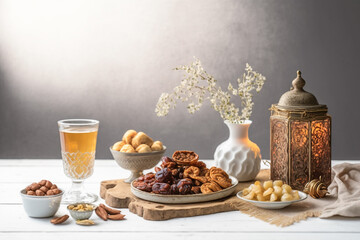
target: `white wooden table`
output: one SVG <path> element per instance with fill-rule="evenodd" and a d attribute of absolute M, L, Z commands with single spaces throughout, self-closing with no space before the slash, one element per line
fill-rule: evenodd
<path fill-rule="evenodd" d="M 360 239 L 360 218 L 347 218 L 337 217 L 330 219 L 311 218 L 288 227 L 280 228 L 236 211 L 195 217 L 175 219 L 164 221 L 147 221 L 125 209 L 121 210 L 126 216 L 126 221 L 102 221 L 95 214 L 91 217 L 98 225 L 89 227 L 76 225 L 73 219 L 68 220 L 67 224 L 55 226 L 49 223 L 49 219 L 36 219 L 28 217 L 23 208 L 19 191 L 32 182 L 47 178 L 66 190 L 70 185 L 70 180 L 64 175 L 61 160 L 0 160 L 0 240 L 19 239 L 32 239 L 36 240 L 43 239 L 49 240 L 58 239 L 118 239 L 125 240 L 132 239 L 164 239 L 168 240 L 177 239 L 282 239 Z M 128 176 L 129 172 L 123 170 L 112 160 L 96 160 L 94 175 L 85 182 L 87 189 L 95 193 L 99 193 L 100 181 L 104 180 L 124 178 Z M 65 205 L 61 205 L 57 215 L 68 214 Z M 207 165 L 212 165 L 213 161 L 206 161 Z M 337 164 L 343 161 L 333 161 L 333 165 Z M 101 198 L 98 202 L 104 202 Z M 360 161 L 351 161 L 359 163 Z"/>

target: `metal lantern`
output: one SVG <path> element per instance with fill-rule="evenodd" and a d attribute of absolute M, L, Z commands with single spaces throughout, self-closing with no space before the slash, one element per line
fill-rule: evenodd
<path fill-rule="evenodd" d="M 280 179 L 287 183 L 295 189 L 302 190 L 307 183 L 313 179 L 322 179 L 327 187 L 331 181 L 331 118 L 327 113 L 327 106 L 319 104 L 314 95 L 304 90 L 305 81 L 301 76 L 301 72 L 297 70 L 297 78 L 293 80 L 291 90 L 283 94 L 280 99 L 278 104 L 273 104 L 271 108 L 270 127 L 270 131 L 271 179 L 274 180 Z"/>

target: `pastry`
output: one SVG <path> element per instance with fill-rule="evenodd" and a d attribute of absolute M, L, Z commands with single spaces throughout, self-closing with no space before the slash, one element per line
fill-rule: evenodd
<path fill-rule="evenodd" d="M 181 151 L 175 151 L 173 154 L 173 158 L 176 163 L 182 165 L 195 165 L 199 158 L 198 154 L 194 153 L 196 152 L 183 150 Z"/>
<path fill-rule="evenodd" d="M 156 141 L 151 145 L 151 149 L 154 151 L 159 151 L 163 150 L 163 145 L 161 141 Z"/>
<path fill-rule="evenodd" d="M 210 183 L 206 183 L 202 184 L 200 189 L 202 193 L 207 194 L 214 192 L 216 192 L 222 190 L 220 186 L 217 183 L 213 182 L 208 182 Z"/>
<path fill-rule="evenodd" d="M 120 152 L 133 153 L 135 153 L 136 152 L 134 148 L 130 144 L 126 144 L 121 148 Z"/>
<path fill-rule="evenodd" d="M 123 141 L 118 141 L 120 142 L 116 142 L 113 146 L 112 149 L 116 151 L 120 151 L 121 149 L 125 144 L 125 142 Z"/>
<path fill-rule="evenodd" d="M 147 146 L 152 146 L 153 142 L 153 140 L 147 135 L 143 132 L 139 132 L 133 137 L 131 142 L 132 146 L 136 149 L 139 145 L 144 144 L 149 145 Z"/>
<path fill-rule="evenodd" d="M 145 153 L 150 152 L 152 151 L 150 147 L 149 146 L 145 144 L 143 144 L 139 145 L 136 149 L 136 152 L 141 153 Z"/>
<path fill-rule="evenodd" d="M 132 140 L 137 133 L 135 130 L 127 130 L 123 136 L 122 140 L 127 144 L 131 144 Z"/>

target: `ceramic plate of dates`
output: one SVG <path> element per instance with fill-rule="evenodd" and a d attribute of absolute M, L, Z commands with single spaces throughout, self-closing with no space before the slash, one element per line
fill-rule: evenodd
<path fill-rule="evenodd" d="M 302 201 L 306 199 L 307 198 L 307 194 L 303 192 L 299 191 L 298 191 L 300 198 L 301 199 L 289 201 L 274 201 L 276 202 L 265 201 L 249 200 L 243 197 L 242 195 L 242 191 L 241 191 L 237 193 L 237 197 L 243 200 L 253 204 L 258 207 L 260 208 L 267 209 L 281 209 L 290 205 L 293 203 Z"/>
<path fill-rule="evenodd" d="M 171 204 L 176 204 L 195 203 L 211 201 L 220 199 L 226 197 L 230 195 L 234 192 L 236 187 L 238 183 L 237 179 L 231 176 L 229 176 L 232 182 L 232 186 L 229 187 L 220 191 L 208 194 L 199 194 L 177 195 L 168 195 L 156 194 L 143 191 L 138 189 L 133 186 L 133 181 L 131 184 L 131 192 L 137 197 L 144 200 L 160 203 Z"/>

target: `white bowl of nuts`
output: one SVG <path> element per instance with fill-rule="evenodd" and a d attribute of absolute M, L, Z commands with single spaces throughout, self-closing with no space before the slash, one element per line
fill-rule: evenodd
<path fill-rule="evenodd" d="M 25 211 L 29 217 L 41 218 L 50 217 L 54 215 L 58 210 L 61 202 L 62 196 L 64 192 L 60 189 L 54 184 L 47 180 L 43 180 L 41 181 L 30 185 L 24 189 L 19 192 L 22 198 L 23 204 Z"/>
<path fill-rule="evenodd" d="M 307 194 L 303 192 L 292 189 L 289 185 L 284 183 L 280 180 L 270 181 L 266 181 L 262 184 L 258 181 L 248 187 L 237 193 L 237 197 L 243 200 L 253 204 L 259 208 L 270 209 L 280 209 L 290 205 L 296 202 L 302 201 L 307 198 Z"/>

